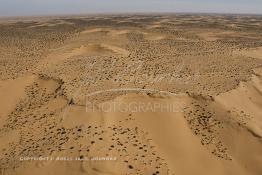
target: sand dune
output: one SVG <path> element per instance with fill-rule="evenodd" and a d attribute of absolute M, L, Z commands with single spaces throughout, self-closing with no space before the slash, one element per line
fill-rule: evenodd
<path fill-rule="evenodd" d="M 217 106 L 214 108 L 216 120 L 223 122 L 223 128 L 219 128 L 219 135 L 213 135 L 220 139 L 225 144 L 232 159 L 231 161 L 224 160 L 219 157 L 214 156 L 209 149 L 201 144 L 199 136 L 195 135 L 186 118 L 183 109 L 188 108 L 195 99 L 185 94 L 174 97 L 165 98 L 136 95 L 129 95 L 121 96 L 110 102 L 111 103 L 120 105 L 124 103 L 132 104 L 137 103 L 152 103 L 171 104 L 176 107 L 174 111 L 162 112 L 164 111 L 144 112 L 120 112 L 124 109 L 118 108 L 111 112 L 86 112 L 85 107 L 71 106 L 66 116 L 63 116 L 62 125 L 67 129 L 81 126 L 81 130 L 88 131 L 86 134 L 90 134 L 88 129 L 90 126 L 98 126 L 99 130 L 106 131 L 102 138 L 100 133 L 97 134 L 104 140 L 94 144 L 96 148 L 92 150 L 92 154 L 102 155 L 106 153 L 103 148 L 106 141 L 109 146 L 111 141 L 110 130 L 111 127 L 119 128 L 124 121 L 126 127 L 130 129 L 134 127 L 142 128 L 148 133 L 141 136 L 144 139 L 153 140 L 153 143 L 148 142 L 145 148 L 152 144 L 151 150 L 156 149 L 157 153 L 164 159 L 160 159 L 163 165 L 167 164 L 169 169 L 163 167 L 157 170 L 164 173 L 170 172 L 175 172 L 179 174 L 210 174 L 210 170 L 215 174 L 259 174 L 261 171 L 260 165 L 261 159 L 253 154 L 261 153 L 260 142 L 258 138 L 252 136 L 251 132 L 244 126 L 240 127 L 235 123 L 221 115 L 221 113 L 227 113 L 227 109 L 223 107 L 219 107 L 221 100 L 212 102 L 211 106 Z M 42 172 L 70 174 L 73 172 L 80 174 L 88 173 L 101 174 L 122 174 L 128 171 L 132 175 L 133 169 L 127 170 L 126 165 L 119 160 L 113 162 L 79 162 L 71 163 L 60 161 L 55 163 L 45 162 L 35 166 L 35 162 L 28 164 L 16 171 L 22 174 L 26 174 L 30 172 Z M 127 142 L 131 145 L 125 148 L 125 153 L 123 159 L 127 159 L 129 164 L 136 169 L 144 169 L 145 173 L 154 172 L 154 167 L 150 168 L 152 164 L 142 158 L 143 165 L 131 160 L 134 155 L 140 155 L 141 151 L 132 146 L 132 141 L 123 136 L 119 133 L 116 139 L 121 143 Z M 89 139 L 79 137 L 78 143 L 82 145 L 88 145 Z M 74 152 L 62 151 L 61 155 L 81 156 Z M 69 141 L 64 147 L 71 146 L 76 144 Z M 236 121 L 235 115 L 227 115 Z M 60 155 L 57 153 L 52 153 L 54 157 Z M 113 152 L 109 154 L 118 155 Z M 202 129 L 201 127 L 196 129 Z"/>
<path fill-rule="evenodd" d="M 34 79 L 34 76 L 30 76 L 28 77 L 24 77 L 13 80 L 4 81 L 0 82 L 0 94 L 1 102 L 0 121 L 1 119 L 0 125 L 2 125 L 6 119 L 9 113 L 14 109 L 16 105 L 25 95 L 25 87 L 33 83 Z"/>
<path fill-rule="evenodd" d="M 148 175 L 211 175 L 262 175 L 262 118 L 262 85 L 261 36 L 259 32 L 261 17 L 231 16 L 211 15 L 169 15 L 123 15 L 107 16 L 35 18 L 28 20 L 2 20 L 0 26 L 0 107 L 0 169 L 2 174 L 34 175 L 58 174 L 121 175 L 125 174 Z"/>
<path fill-rule="evenodd" d="M 261 55 L 262 53 L 262 47 L 258 47 L 260 48 L 255 48 L 244 51 L 236 52 L 236 54 L 239 54 L 244 55 L 250 57 L 261 59 L 262 59 Z"/>
<path fill-rule="evenodd" d="M 113 46 L 109 45 L 97 44 L 91 44 L 87 46 L 82 46 L 79 48 L 74 49 L 71 54 L 73 56 L 81 55 L 90 53 L 99 54 L 109 54 L 107 53 L 115 54 L 119 54 L 125 56 L 126 56 L 130 53 L 129 52 L 125 50 L 118 47 Z"/>
<path fill-rule="evenodd" d="M 130 32 L 130 30 L 118 30 L 107 28 L 93 28 L 95 29 L 90 29 L 80 32 L 83 34 L 97 33 L 98 31 L 98 33 L 101 32 L 105 32 L 109 35 L 114 36 L 125 34 Z"/>

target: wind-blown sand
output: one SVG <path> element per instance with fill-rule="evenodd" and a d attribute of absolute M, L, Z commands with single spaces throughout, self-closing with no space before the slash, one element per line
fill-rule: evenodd
<path fill-rule="evenodd" d="M 1 21 L 0 28 L 0 153 L 0 168 L 2 174 L 34 175 L 61 174 L 119 175 L 126 174 L 154 175 L 158 174 L 199 175 L 262 175 L 262 163 L 262 68 L 261 17 L 257 16 L 159 15 L 124 15 L 118 16 L 67 17 L 24 20 Z"/>

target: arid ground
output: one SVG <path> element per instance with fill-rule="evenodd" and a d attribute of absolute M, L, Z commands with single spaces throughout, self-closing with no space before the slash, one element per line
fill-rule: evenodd
<path fill-rule="evenodd" d="M 0 19 L 0 169 L 2 174 L 32 175 L 158 175 L 262 175 L 262 16 L 228 15 L 159 14 L 140 15 L 111 15 L 56 17 L 4 18 Z"/>

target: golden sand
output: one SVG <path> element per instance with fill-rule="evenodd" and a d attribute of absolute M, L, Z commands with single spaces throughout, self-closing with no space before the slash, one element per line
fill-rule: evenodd
<path fill-rule="evenodd" d="M 64 175 L 68 174 L 111 175 L 135 174 L 140 175 L 193 175 L 262 175 L 262 117 L 262 52 L 261 17 L 235 16 L 181 15 L 124 15 L 118 16 L 41 18 L 6 20 L 0 22 L 0 159 L 0 169 L 2 174 L 34 175 L 59 174 Z"/>

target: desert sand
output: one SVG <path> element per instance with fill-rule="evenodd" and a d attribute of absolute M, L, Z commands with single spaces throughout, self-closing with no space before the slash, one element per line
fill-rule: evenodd
<path fill-rule="evenodd" d="M 73 175 L 87 174 L 92 175 L 158 175 L 262 175 L 262 21 L 262 16 L 165 14 L 161 15 L 130 15 L 112 15 L 2 19 L 0 21 L 0 167 L 1 174 L 34 175 Z"/>

